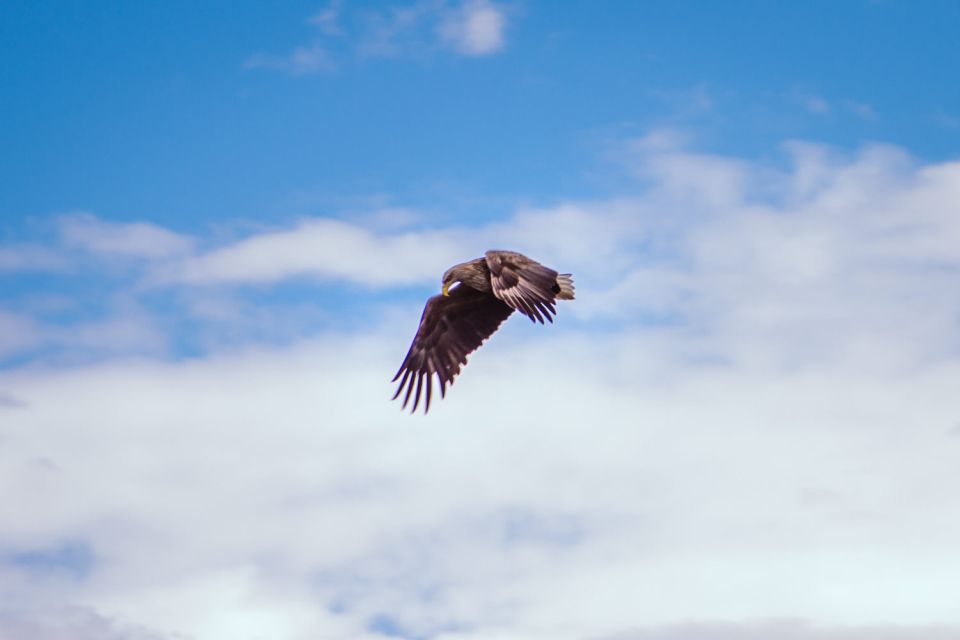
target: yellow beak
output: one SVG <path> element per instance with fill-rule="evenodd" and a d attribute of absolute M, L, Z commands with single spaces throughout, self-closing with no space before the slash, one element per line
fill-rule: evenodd
<path fill-rule="evenodd" d="M 442 287 L 442 295 L 446 297 L 447 296 L 449 296 L 449 285 L 447 284 L 443 284 Z"/>

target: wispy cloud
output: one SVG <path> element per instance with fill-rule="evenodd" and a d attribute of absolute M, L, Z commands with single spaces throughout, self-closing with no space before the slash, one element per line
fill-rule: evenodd
<path fill-rule="evenodd" d="M 316 26 L 321 33 L 330 36 L 334 36 L 342 34 L 342 29 L 340 25 L 341 13 L 341 4 L 340 0 L 331 0 L 327 6 L 309 19 L 309 23 Z"/>
<path fill-rule="evenodd" d="M 297 47 L 289 54 L 281 56 L 260 53 L 249 57 L 244 63 L 244 69 L 267 69 L 287 72 L 293 75 L 300 75 L 313 74 L 334 71 L 337 67 L 333 55 L 322 43 L 314 43 Z"/>
<path fill-rule="evenodd" d="M 871 121 L 877 118 L 876 110 L 870 104 L 863 102 L 848 99 L 843 101 L 843 105 L 846 110 L 862 119 Z"/>
<path fill-rule="evenodd" d="M 430 29 L 430 23 L 435 22 L 443 9 L 444 3 L 436 0 L 422 0 L 412 3 L 392 6 L 366 14 L 362 21 L 363 26 L 359 30 L 357 40 L 357 55 L 366 58 L 393 58 L 408 55 L 424 56 L 432 49 L 434 37 Z"/>
<path fill-rule="evenodd" d="M 484 56 L 499 52 L 505 45 L 506 14 L 502 8 L 487 0 L 468 0 L 460 6 L 446 11 L 441 16 L 438 28 L 442 42 L 461 54 L 471 56 Z"/>
<path fill-rule="evenodd" d="M 281 55 L 257 53 L 244 62 L 245 69 L 275 69 L 298 75 L 333 71 L 345 62 L 358 58 L 390 58 L 412 56 L 421 57 L 445 51 L 468 57 L 477 57 L 495 54 L 505 49 L 508 13 L 505 7 L 489 0 L 465 0 L 458 2 L 443 0 L 420 0 L 410 3 L 394 5 L 363 12 L 358 11 L 346 12 L 339 2 L 333 2 L 307 21 L 317 30 L 312 42 L 296 47 L 291 53 Z"/>
<path fill-rule="evenodd" d="M 848 98 L 832 99 L 794 87 L 788 94 L 791 102 L 798 104 L 806 111 L 811 114 L 822 117 L 842 115 L 855 117 L 865 121 L 873 121 L 877 119 L 877 113 L 873 106 L 865 102 Z"/>
<path fill-rule="evenodd" d="M 932 120 L 940 126 L 950 129 L 960 129 L 960 118 L 942 111 L 939 111 L 932 115 Z"/>
<path fill-rule="evenodd" d="M 673 118 L 686 119 L 700 117 L 713 111 L 717 108 L 718 98 L 716 90 L 711 88 L 704 84 L 698 84 L 690 87 L 650 89 L 649 94 L 665 104 Z"/>
<path fill-rule="evenodd" d="M 803 106 L 811 113 L 819 115 L 825 115 L 831 113 L 831 104 L 825 99 L 818 96 L 805 96 L 803 99 Z"/>
<path fill-rule="evenodd" d="M 67 257 L 61 253 L 45 246 L 34 244 L 23 244 L 19 245 L 0 245 L 0 272 L 29 271 L 53 271 L 60 270 L 66 267 L 68 263 Z"/>

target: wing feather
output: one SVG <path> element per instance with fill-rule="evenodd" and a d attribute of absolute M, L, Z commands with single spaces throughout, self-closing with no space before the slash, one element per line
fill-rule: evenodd
<path fill-rule="evenodd" d="M 487 251 L 485 256 L 490 272 L 491 285 L 493 293 L 507 304 L 527 316 L 532 321 L 544 324 L 544 320 L 553 323 L 553 317 L 556 313 L 555 300 L 559 289 L 557 272 L 517 252 L 505 251 Z"/>
<path fill-rule="evenodd" d="M 450 291 L 450 296 L 438 295 L 430 298 L 425 305 L 418 330 L 403 362 L 393 379 L 400 382 L 392 399 L 397 399 L 405 389 L 403 408 L 413 399 L 411 412 L 415 412 L 424 393 L 423 384 L 426 377 L 424 412 L 429 412 L 432 395 L 432 378 L 436 374 L 442 398 L 467 360 L 467 356 L 479 347 L 489 336 L 493 334 L 512 312 L 514 308 L 489 292 L 481 292 L 466 286 L 460 286 Z"/>

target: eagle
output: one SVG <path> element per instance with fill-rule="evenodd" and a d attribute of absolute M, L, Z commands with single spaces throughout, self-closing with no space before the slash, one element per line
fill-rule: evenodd
<path fill-rule="evenodd" d="M 400 380 L 393 401 L 405 390 L 402 409 L 413 399 L 411 413 L 415 413 L 425 388 L 424 414 L 430 410 L 434 374 L 438 379 L 441 398 L 467 361 L 467 356 L 479 347 L 516 310 L 535 323 L 553 322 L 556 300 L 574 300 L 574 288 L 571 274 L 561 274 L 517 252 L 490 249 L 483 257 L 455 265 L 443 273 L 441 293 L 428 299 L 413 341 L 393 381 Z"/>

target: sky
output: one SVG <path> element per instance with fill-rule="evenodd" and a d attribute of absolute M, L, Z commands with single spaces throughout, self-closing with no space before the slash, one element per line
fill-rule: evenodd
<path fill-rule="evenodd" d="M 569 2 L 468 0 L 384 2 L 6 2 L 0 4 L 0 499 L 0 640 L 594 639 L 598 640 L 944 640 L 960 635 L 960 84 L 952 80 L 960 63 L 960 3 L 934 0 Z M 514 316 L 473 356 L 455 384 L 426 416 L 400 412 L 390 381 L 446 268 L 493 248 L 518 250 L 574 278 L 578 299 L 560 304 L 555 324 L 543 327 Z"/>

